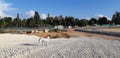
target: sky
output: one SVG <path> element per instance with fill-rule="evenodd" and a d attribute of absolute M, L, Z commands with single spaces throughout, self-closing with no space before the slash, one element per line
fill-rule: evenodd
<path fill-rule="evenodd" d="M 33 16 L 34 12 L 34 11 L 38 11 L 41 17 L 42 18 L 46 18 L 46 17 L 49 12 L 51 16 L 60 16 L 58 15 L 67 16 L 74 16 L 76 18 L 88 18 L 88 19 L 92 17 L 98 17 L 105 16 L 109 18 L 111 18 L 113 14 L 117 11 L 120 11 L 120 0 L 0 0 L 0 16 L 2 17 L 7 16 L 16 17 L 16 14 L 19 13 L 20 15 L 20 17 L 25 18 L 27 18 Z"/>

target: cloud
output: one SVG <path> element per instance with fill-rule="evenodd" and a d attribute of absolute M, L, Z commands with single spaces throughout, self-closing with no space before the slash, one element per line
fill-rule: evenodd
<path fill-rule="evenodd" d="M 6 17 L 13 17 L 10 15 L 8 15 L 2 12 L 0 12 L 0 16 L 1 18 Z"/>
<path fill-rule="evenodd" d="M 9 3 L 7 3 L 3 0 L 0 0 L 0 16 L 1 18 L 6 17 L 13 17 L 10 15 L 8 15 L 4 12 L 10 11 L 14 11 L 16 9 L 11 7 L 13 5 Z"/>
<path fill-rule="evenodd" d="M 81 19 L 85 19 L 89 20 L 91 18 L 89 17 L 85 17 Z"/>
<path fill-rule="evenodd" d="M 26 13 L 27 17 L 33 17 L 35 12 L 36 11 L 31 10 L 27 12 Z"/>
<path fill-rule="evenodd" d="M 44 19 L 48 18 L 47 17 L 47 15 L 43 13 L 42 15 L 41 13 L 41 18 Z"/>
<path fill-rule="evenodd" d="M 98 14 L 95 16 L 100 17 L 105 17 L 109 20 L 111 19 L 107 16 L 102 14 Z"/>
<path fill-rule="evenodd" d="M 26 13 L 27 17 L 33 17 L 35 12 L 36 11 L 31 10 L 27 12 Z M 40 15 L 41 19 L 46 19 L 47 15 L 43 13 L 41 14 Z"/>
<path fill-rule="evenodd" d="M 98 14 L 95 16 L 100 17 L 104 17 L 106 16 L 102 14 Z"/>

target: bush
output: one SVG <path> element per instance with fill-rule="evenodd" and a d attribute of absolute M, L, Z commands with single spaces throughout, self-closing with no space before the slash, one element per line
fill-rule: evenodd
<path fill-rule="evenodd" d="M 57 33 L 54 37 L 53 35 L 53 38 L 59 38 L 60 37 Z"/>
<path fill-rule="evenodd" d="M 49 32 L 59 32 L 61 30 L 57 29 L 50 29 Z"/>
<path fill-rule="evenodd" d="M 70 38 L 70 36 L 69 35 L 65 33 L 61 33 L 61 35 L 65 38 Z"/>
<path fill-rule="evenodd" d="M 4 33 L 4 31 L 2 30 L 0 30 L 0 33 Z"/>

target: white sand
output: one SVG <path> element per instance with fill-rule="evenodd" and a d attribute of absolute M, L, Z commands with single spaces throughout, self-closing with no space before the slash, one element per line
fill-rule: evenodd
<path fill-rule="evenodd" d="M 36 36 L 32 36 L 20 34 L 11 34 L 7 33 L 9 34 L 0 34 L 0 48 L 3 48 L 12 46 L 24 43 L 28 43 L 33 42 L 38 40 L 38 37 Z"/>
<path fill-rule="evenodd" d="M 116 40 L 110 40 L 100 39 L 93 37 L 87 38 L 89 37 L 82 37 L 67 39 L 53 39 L 49 41 L 47 46 L 45 46 L 41 44 L 37 44 L 38 37 L 36 36 L 32 36 L 17 34 L 0 34 L 0 58 L 6 58 L 4 57 L 9 58 L 118 58 L 120 57 L 119 53 L 120 55 L 120 41 Z"/>

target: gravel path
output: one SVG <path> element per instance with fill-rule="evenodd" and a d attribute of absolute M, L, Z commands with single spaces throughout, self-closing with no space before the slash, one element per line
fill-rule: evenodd
<path fill-rule="evenodd" d="M 52 44 L 48 46 L 43 49 L 38 49 L 34 51 L 35 52 L 28 54 L 31 56 L 27 56 L 24 58 L 36 58 L 34 57 L 39 58 L 118 58 L 120 57 L 119 53 L 120 55 L 120 43 L 119 41 L 103 40 L 90 39 L 85 37 L 82 37 L 78 39 L 62 40 L 51 40 L 53 41 L 49 43 Z"/>
<path fill-rule="evenodd" d="M 12 46 L 14 47 L 5 48 L 0 50 L 0 58 L 120 58 L 120 41 L 116 40 L 110 40 L 100 39 L 93 37 L 78 37 L 78 38 L 62 39 L 53 39 L 49 41 L 47 46 L 41 44 L 37 44 L 35 41 L 30 43 L 25 43 Z"/>

